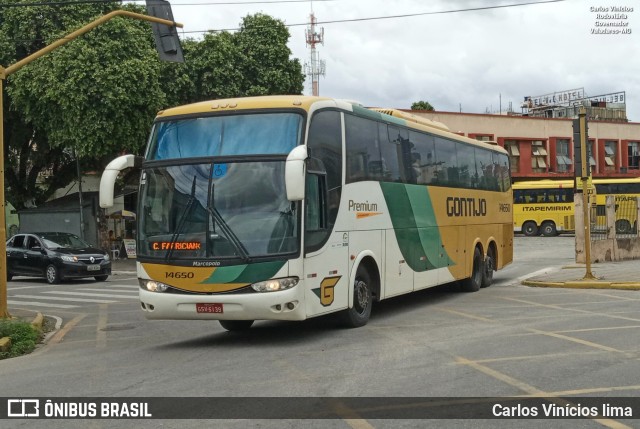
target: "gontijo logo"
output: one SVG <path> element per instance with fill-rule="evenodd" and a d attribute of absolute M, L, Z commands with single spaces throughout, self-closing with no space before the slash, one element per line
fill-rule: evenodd
<path fill-rule="evenodd" d="M 467 217 L 465 216 L 481 217 L 487 215 L 487 204 L 486 199 L 480 198 L 450 197 L 447 197 L 446 202 L 447 216 L 452 217 Z"/>
<path fill-rule="evenodd" d="M 378 211 L 378 207 L 377 203 L 369 203 L 368 201 L 362 202 L 357 202 L 353 200 L 349 200 L 348 210 L 356 213 L 356 218 L 359 219 L 378 215 L 383 214 Z"/>

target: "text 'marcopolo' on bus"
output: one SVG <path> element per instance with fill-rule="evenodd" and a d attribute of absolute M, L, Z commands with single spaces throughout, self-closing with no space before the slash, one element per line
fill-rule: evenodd
<path fill-rule="evenodd" d="M 137 265 L 142 309 L 148 319 L 214 319 L 230 330 L 248 329 L 255 320 L 299 320 L 334 313 L 349 327 L 366 325 L 375 301 L 458 280 L 463 290 L 474 291 L 491 284 L 494 272 L 513 261 L 512 193 L 508 155 L 502 148 L 453 134 L 444 125 L 395 110 L 365 108 L 356 103 L 320 97 L 273 96 L 210 101 L 168 109 L 157 114 L 144 159 L 128 155 L 113 160 L 104 172 L 101 184 L 101 207 L 112 205 L 114 181 L 121 170 L 135 166 L 141 167 L 137 236 Z"/>

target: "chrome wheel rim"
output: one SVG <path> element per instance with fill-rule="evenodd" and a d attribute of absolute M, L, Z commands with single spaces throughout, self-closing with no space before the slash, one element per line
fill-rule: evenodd
<path fill-rule="evenodd" d="M 360 280 L 356 280 L 354 289 L 354 294 L 355 298 L 354 307 L 356 311 L 360 314 L 364 314 L 368 307 L 369 303 L 370 293 L 369 289 L 367 285 L 364 281 Z"/>
<path fill-rule="evenodd" d="M 47 274 L 46 272 L 47 278 L 47 280 L 51 283 L 55 281 L 56 277 L 56 269 L 53 267 L 51 266 L 47 268 Z"/>

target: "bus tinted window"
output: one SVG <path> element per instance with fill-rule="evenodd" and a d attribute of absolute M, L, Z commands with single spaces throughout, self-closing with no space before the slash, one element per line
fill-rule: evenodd
<path fill-rule="evenodd" d="M 159 122 L 155 126 L 147 158 L 153 160 L 176 159 L 184 158 L 257 154 L 288 154 L 300 141 L 303 117 L 294 113 L 271 113 L 267 114 L 256 114 L 204 117 Z"/>
<path fill-rule="evenodd" d="M 378 123 L 370 120 L 350 115 L 345 115 L 347 163 L 347 172 L 346 181 L 347 183 L 365 180 L 382 180 L 386 166 L 380 156 L 380 147 Z"/>
<path fill-rule="evenodd" d="M 456 146 L 455 142 L 439 137 L 435 137 L 435 143 L 437 170 L 437 177 L 436 184 L 446 186 L 458 186 L 459 182 L 458 163 L 456 153 Z"/>
<path fill-rule="evenodd" d="M 411 156 L 412 160 L 412 168 L 416 177 L 416 182 L 419 184 L 424 184 L 426 185 L 435 183 L 436 179 L 436 169 L 437 165 L 435 155 L 434 137 L 431 135 L 410 131 L 410 139 L 413 146 L 413 151 Z"/>
<path fill-rule="evenodd" d="M 385 166 L 385 172 L 383 180 L 393 182 L 406 182 L 405 175 L 401 165 L 402 153 L 402 147 L 408 145 L 408 134 L 406 130 L 393 126 L 388 126 L 380 122 L 379 127 L 381 143 L 381 153 L 383 162 Z"/>
<path fill-rule="evenodd" d="M 473 188 L 477 187 L 478 181 L 478 175 L 476 171 L 475 154 L 474 147 L 472 146 L 458 143 L 456 147 L 459 175 L 459 179 L 458 186 L 465 188 Z"/>

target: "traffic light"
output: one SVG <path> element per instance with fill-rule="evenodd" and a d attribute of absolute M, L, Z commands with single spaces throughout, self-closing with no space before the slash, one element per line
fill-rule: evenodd
<path fill-rule="evenodd" d="M 590 160 L 591 152 L 588 137 L 588 130 L 586 114 L 582 108 L 578 118 L 573 120 L 573 132 L 574 154 L 574 171 L 575 177 L 587 178 L 591 175 Z"/>
<path fill-rule="evenodd" d="M 161 61 L 184 62 L 183 54 L 179 38 L 177 32 L 176 27 L 157 23 L 152 23 L 152 27 L 154 35 L 157 50 Z M 174 21 L 170 3 L 165 0 L 146 0 L 147 10 L 148 15 L 170 21 Z"/>

